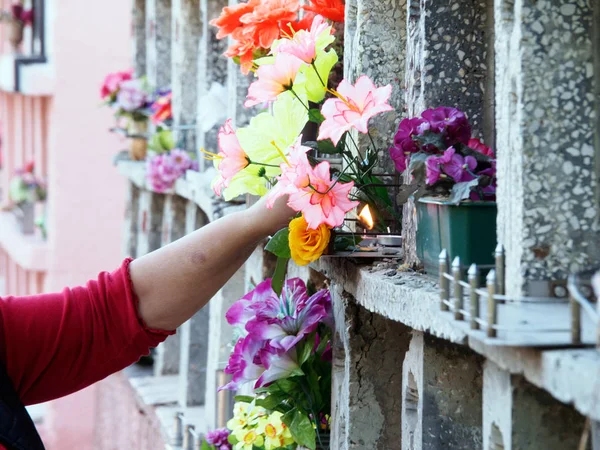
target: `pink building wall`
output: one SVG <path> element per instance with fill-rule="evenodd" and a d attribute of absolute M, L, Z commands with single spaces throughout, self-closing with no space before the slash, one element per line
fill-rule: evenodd
<path fill-rule="evenodd" d="M 125 182 L 112 165 L 112 158 L 117 151 L 125 147 L 125 143 L 107 131 L 113 124 L 112 113 L 106 108 L 100 107 L 99 88 L 106 73 L 131 67 L 131 35 L 130 4 L 121 0 L 46 0 L 46 31 L 48 64 L 34 70 L 40 71 L 27 78 L 27 90 L 34 94 L 0 91 L 0 109 L 5 167 L 0 176 L 0 188 L 6 188 L 13 171 L 31 159 L 35 159 L 38 172 L 47 176 L 48 187 L 47 216 L 48 241 L 18 236 L 18 245 L 2 245 L 0 229 L 0 276 L 8 294 L 23 295 L 40 290 L 49 292 L 84 283 L 102 271 L 116 269 L 122 258 L 122 242 Z M 94 387 L 49 404 L 43 426 L 45 442 L 49 450 L 92 449 L 92 438 L 95 432 L 94 413 L 98 388 Z M 45 261 L 28 268 L 31 254 L 43 254 Z M 11 55 L 0 30 L 0 56 Z M 40 83 L 41 96 L 36 93 L 36 83 Z M 11 2 L 4 0 L 3 7 Z"/>

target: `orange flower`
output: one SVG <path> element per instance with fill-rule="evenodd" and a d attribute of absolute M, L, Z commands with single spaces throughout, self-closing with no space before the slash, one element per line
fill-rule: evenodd
<path fill-rule="evenodd" d="M 315 16 L 315 14 L 311 12 L 307 12 L 301 20 L 297 20 L 294 22 L 289 22 L 285 28 L 284 26 L 284 31 L 286 31 L 286 28 L 291 28 L 292 33 L 296 33 L 302 30 L 306 31 L 310 30 L 312 24 Z"/>
<path fill-rule="evenodd" d="M 281 25 L 286 24 L 297 19 L 297 13 L 300 8 L 299 0 L 262 0 L 251 12 L 246 14 L 240 18 L 241 22 L 247 25 L 254 25 L 254 43 L 258 46 L 266 49 L 270 48 L 274 41 L 280 37 Z"/>
<path fill-rule="evenodd" d="M 224 7 L 219 17 L 210 21 L 210 24 L 219 28 L 217 35 L 217 39 L 221 39 L 233 33 L 238 28 L 243 26 L 240 20 L 242 16 L 253 11 L 253 10 L 260 2 L 260 0 L 250 0 L 246 3 L 240 3 L 234 6 L 228 7 Z"/>
<path fill-rule="evenodd" d="M 289 227 L 289 243 L 291 255 L 294 262 L 300 266 L 304 266 L 320 258 L 323 253 L 327 250 L 331 236 L 330 228 L 324 224 L 319 225 L 316 230 L 309 228 L 304 216 L 291 220 Z"/>
<path fill-rule="evenodd" d="M 303 9 L 313 12 L 333 21 L 343 23 L 345 16 L 345 5 L 343 0 L 310 0 L 310 5 L 303 6 Z"/>

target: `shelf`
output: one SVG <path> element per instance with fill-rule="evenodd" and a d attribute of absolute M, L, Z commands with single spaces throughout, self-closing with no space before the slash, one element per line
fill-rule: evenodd
<path fill-rule="evenodd" d="M 54 67 L 47 63 L 46 58 L 30 57 L 11 54 L 0 55 L 0 90 L 8 92 L 16 92 L 30 96 L 49 96 L 54 93 L 55 83 Z"/>
<path fill-rule="evenodd" d="M 23 235 L 18 228 L 17 222 L 12 213 L 8 212 L 0 212 L 0 246 L 6 251 L 10 258 L 23 268 L 30 271 L 45 272 L 48 268 L 49 250 L 48 243 L 35 235 Z"/>

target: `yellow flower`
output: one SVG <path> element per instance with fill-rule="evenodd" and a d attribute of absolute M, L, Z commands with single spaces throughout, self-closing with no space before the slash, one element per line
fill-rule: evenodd
<path fill-rule="evenodd" d="M 327 225 L 322 224 L 315 230 L 309 229 L 306 221 L 302 215 L 301 217 L 292 220 L 289 225 L 289 244 L 292 258 L 297 265 L 304 266 L 318 259 L 324 252 L 327 248 L 331 237 L 331 232 Z"/>
<path fill-rule="evenodd" d="M 264 435 L 264 442 L 265 450 L 273 450 L 293 444 L 294 441 L 289 430 L 281 420 L 282 414 L 279 412 L 273 412 L 269 417 L 265 417 L 260 420 L 258 424 L 257 431 L 259 434 Z"/>
<path fill-rule="evenodd" d="M 256 430 L 253 429 L 247 430 L 240 429 L 234 433 L 235 436 L 238 441 L 235 447 L 235 450 L 253 450 L 253 446 L 259 447 L 263 445 L 264 441 L 263 436 L 258 434 Z"/>

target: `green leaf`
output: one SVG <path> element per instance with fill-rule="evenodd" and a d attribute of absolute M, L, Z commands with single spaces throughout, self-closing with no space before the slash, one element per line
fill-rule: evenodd
<path fill-rule="evenodd" d="M 469 198 L 472 188 L 479 185 L 479 180 L 480 179 L 476 178 L 470 181 L 464 182 L 456 183 L 452 188 L 449 201 L 454 204 L 459 204 L 463 200 Z"/>
<path fill-rule="evenodd" d="M 272 278 L 272 287 L 275 293 L 279 296 L 281 294 L 287 271 L 287 265 L 290 258 L 278 257 L 276 265 L 275 271 Z"/>
<path fill-rule="evenodd" d="M 409 173 L 413 176 L 415 184 L 419 184 L 425 181 L 426 175 L 426 170 L 425 165 L 427 158 L 433 155 L 422 152 L 418 152 L 410 156 L 410 161 L 408 167 Z"/>
<path fill-rule="evenodd" d="M 202 442 L 201 450 L 212 450 L 212 446 L 208 446 L 210 445 L 205 441 Z"/>
<path fill-rule="evenodd" d="M 315 450 L 316 446 L 316 432 L 308 416 L 300 412 L 298 409 L 294 408 L 287 413 L 282 417 L 282 421 L 288 426 L 293 438 L 298 444 L 306 447 L 312 450 Z"/>
<path fill-rule="evenodd" d="M 447 147 L 444 142 L 444 138 L 442 134 L 437 133 L 429 130 L 420 135 L 415 135 L 411 138 L 416 141 L 423 146 L 428 145 L 433 145 L 438 149 L 443 151 Z"/>
<path fill-rule="evenodd" d="M 234 446 L 239 442 L 238 440 L 232 432 L 228 437 L 228 439 L 227 439 L 230 444 Z"/>
<path fill-rule="evenodd" d="M 360 236 L 336 236 L 334 243 L 334 250 L 339 251 L 345 251 L 350 248 L 354 248 L 361 240 Z"/>
<path fill-rule="evenodd" d="M 392 206 L 392 202 L 387 188 L 383 186 L 378 186 L 384 184 L 381 179 L 373 175 L 369 175 L 362 178 L 366 186 L 362 190 L 367 190 L 373 193 L 376 198 L 380 200 L 387 206 Z M 379 185 L 377 186 L 367 186 L 369 185 Z"/>
<path fill-rule="evenodd" d="M 240 395 L 236 395 L 234 398 L 235 402 L 237 402 L 250 403 L 256 399 L 256 397 L 252 396 Z"/>
<path fill-rule="evenodd" d="M 315 333 L 311 333 L 303 343 L 301 347 L 299 346 L 297 350 L 298 364 L 301 366 L 306 362 L 313 353 L 316 338 Z"/>
<path fill-rule="evenodd" d="M 290 407 L 286 401 L 290 398 L 288 394 L 272 394 L 262 399 L 256 399 L 256 405 L 271 411 L 278 411 L 284 413 L 290 410 Z"/>
<path fill-rule="evenodd" d="M 278 232 L 270 239 L 265 248 L 268 251 L 280 258 L 286 258 L 290 260 L 291 256 L 289 244 L 289 228 L 286 227 Z"/>
<path fill-rule="evenodd" d="M 316 108 L 313 108 L 309 110 L 309 121 L 313 122 L 317 124 L 321 124 L 325 119 L 320 110 Z"/>

